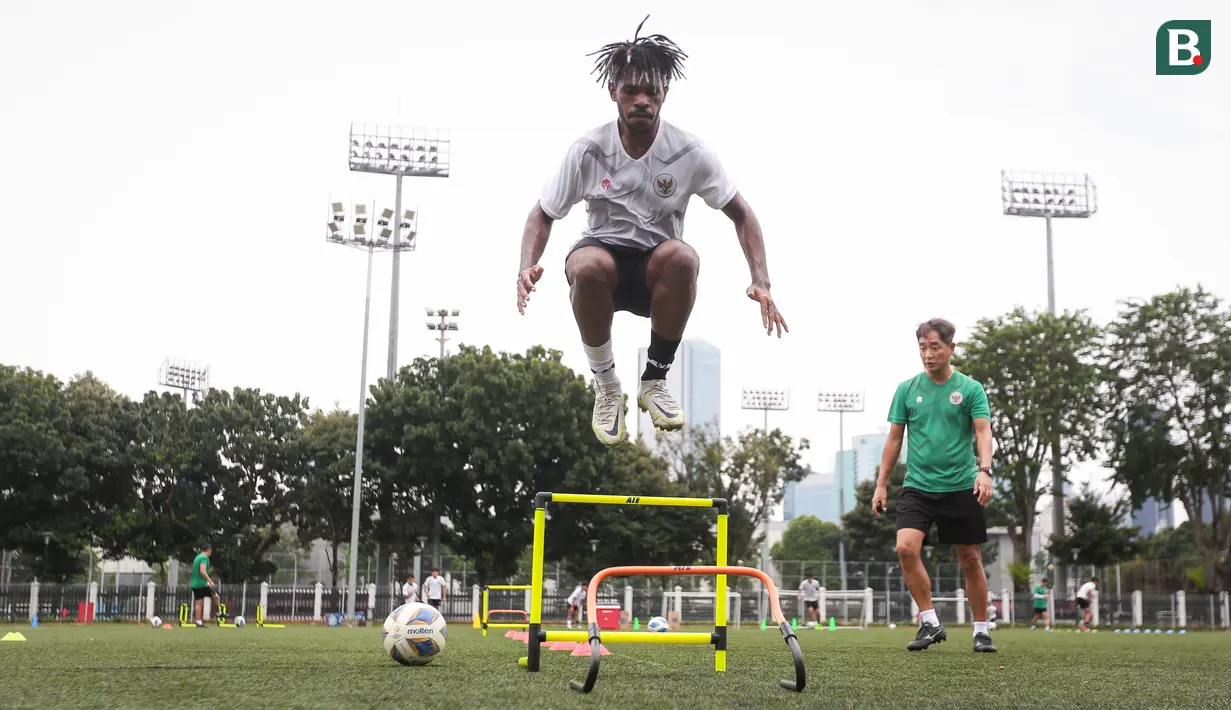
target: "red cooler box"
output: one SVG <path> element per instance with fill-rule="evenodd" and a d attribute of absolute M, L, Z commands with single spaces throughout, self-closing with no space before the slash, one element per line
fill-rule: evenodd
<path fill-rule="evenodd" d="M 617 605 L 608 605 L 606 606 L 597 606 L 596 609 L 597 622 L 600 630 L 618 630 L 620 626 L 620 607 Z"/>

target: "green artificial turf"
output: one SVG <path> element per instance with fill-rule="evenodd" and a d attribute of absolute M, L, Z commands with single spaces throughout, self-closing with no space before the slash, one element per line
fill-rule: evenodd
<path fill-rule="evenodd" d="M 972 654 L 969 627 L 949 629 L 949 641 L 919 654 L 905 651 L 914 629 L 854 631 L 799 630 L 808 673 L 808 688 L 800 695 L 780 689 L 777 680 L 794 678 L 789 652 L 778 631 L 748 628 L 730 633 L 727 673 L 714 673 L 712 649 L 701 646 L 610 644 L 594 691 L 586 696 L 567 688 L 568 679 L 583 680 L 587 659 L 544 649 L 543 670 L 533 675 L 515 665 L 526 646 L 496 632 L 484 639 L 466 624 L 451 624 L 447 649 L 429 666 L 401 667 L 383 654 L 378 628 L 351 629 L 301 626 L 278 629 L 154 629 L 134 624 L 85 626 L 0 627 L 0 632 L 21 631 L 28 641 L 0 643 L 0 707 L 256 708 L 263 707 L 578 708 L 868 707 L 1207 708 L 1231 705 L 1231 633 L 1203 632 L 1174 635 L 1053 632 L 1002 629 L 994 634 L 1000 654 Z"/>

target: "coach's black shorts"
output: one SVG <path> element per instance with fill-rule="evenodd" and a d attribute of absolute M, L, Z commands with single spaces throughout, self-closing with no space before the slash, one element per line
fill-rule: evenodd
<path fill-rule="evenodd" d="M 1079 597 L 1075 597 L 1077 607 L 1083 610 L 1089 608 L 1090 604 L 1089 600 Z"/>
<path fill-rule="evenodd" d="M 650 317 L 651 309 L 651 296 L 646 277 L 648 263 L 656 247 L 644 250 L 636 248 L 610 244 L 591 237 L 583 237 L 571 247 L 565 259 L 578 249 L 589 246 L 599 247 L 611 254 L 616 265 L 618 283 L 614 295 L 615 310 L 629 312 L 642 317 Z"/>
<path fill-rule="evenodd" d="M 986 543 L 988 539 L 984 509 L 971 489 L 944 493 L 930 493 L 911 487 L 903 487 L 897 501 L 897 529 L 915 529 L 927 534 L 935 523 L 939 534 L 938 544 L 970 545 Z"/>
<path fill-rule="evenodd" d="M 441 607 L 442 603 L 442 599 L 428 599 L 428 604 L 437 609 Z"/>
<path fill-rule="evenodd" d="M 212 588 L 208 587 L 192 587 L 191 589 L 194 599 L 212 598 L 213 592 Z"/>
<path fill-rule="evenodd" d="M 806 601 L 804 602 L 806 610 L 813 609 L 819 609 L 819 601 Z"/>

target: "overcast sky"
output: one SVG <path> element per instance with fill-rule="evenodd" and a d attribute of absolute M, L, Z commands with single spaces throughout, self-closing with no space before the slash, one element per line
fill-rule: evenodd
<path fill-rule="evenodd" d="M 1231 16 L 1226 2 L 898 2 L 871 3 L 515 3 L 292 2 L 4 3 L 0 10 L 0 187 L 5 227 L 0 243 L 0 361 L 69 376 L 89 369 L 134 398 L 155 385 L 159 365 L 168 354 L 209 363 L 214 385 L 309 395 L 316 407 L 357 406 L 365 255 L 324 242 L 328 198 L 393 203 L 394 178 L 348 172 L 346 158 L 351 121 L 449 128 L 453 139 L 451 178 L 407 181 L 406 200 L 421 209 L 419 249 L 402 261 L 400 363 L 437 351 L 422 316 L 425 304 L 461 308 L 460 340 L 518 352 L 538 342 L 564 351 L 566 364 L 584 371 L 585 359 L 567 301 L 562 259 L 584 224 L 583 207 L 556 226 L 543 261 L 547 272 L 524 318 L 517 316 L 514 287 L 522 225 L 542 186 L 576 136 L 616 115 L 585 54 L 608 42 L 629 38 L 647 11 L 646 31 L 667 34 L 691 55 L 665 106 L 664 117 L 711 143 L 763 222 L 774 295 L 792 330 L 782 339 L 764 337 L 756 305 L 744 297 L 749 275 L 730 222 L 695 199 L 684 234 L 702 256 L 700 294 L 687 333 L 722 348 L 724 433 L 760 423 L 760 413 L 739 410 L 741 386 L 790 386 L 793 409 L 770 422 L 816 443 L 808 459 L 818 470 L 832 470 L 837 418 L 814 411 L 817 387 L 865 389 L 870 409 L 847 419 L 847 436 L 879 430 L 896 384 L 919 371 L 913 326 L 934 315 L 954 320 L 960 340 L 979 317 L 1046 305 L 1044 224 L 1000 213 L 1000 169 L 1088 172 L 1098 186 L 1099 211 L 1092 219 L 1056 223 L 1057 304 L 1108 320 L 1121 299 L 1198 283 L 1231 298 L 1231 222 L 1224 210 L 1231 153 L 1228 60 L 1217 55 L 1198 77 L 1154 76 L 1154 32 L 1167 19 L 1211 19 L 1217 41 Z M 376 256 L 369 380 L 384 374 L 387 355 L 390 255 Z M 636 347 L 648 344 L 649 323 L 621 313 L 614 328 L 615 359 L 627 391 L 635 380 Z M 1102 477 L 1097 468 L 1084 467 L 1077 480 Z"/>

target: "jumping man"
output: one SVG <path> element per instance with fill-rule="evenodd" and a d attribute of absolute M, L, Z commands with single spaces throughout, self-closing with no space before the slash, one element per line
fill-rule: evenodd
<path fill-rule="evenodd" d="M 597 388 L 591 428 L 604 444 L 615 445 L 626 437 L 624 399 L 614 363 L 611 328 L 614 312 L 625 311 L 652 320 L 647 362 L 638 390 L 637 403 L 659 429 L 676 431 L 685 425 L 685 415 L 664 382 L 695 301 L 699 256 L 682 238 L 684 216 L 692 195 L 699 195 L 710 208 L 722 210 L 731 220 L 752 274 L 746 296 L 759 303 L 763 329 L 780 337 L 787 327 L 772 298 L 760 223 L 712 151 L 692 135 L 661 119 L 660 112 L 672 79 L 682 78 L 683 51 L 664 35 L 640 36 L 640 24 L 634 40 L 609 44 L 598 50 L 595 69 L 618 110 L 617 119 L 585 134 L 570 147 L 555 177 L 545 187 L 524 226 L 518 282 L 518 309 L 522 314 L 545 269 L 539 264 L 554 222 L 564 218 L 579 201 L 587 202 L 588 226 L 567 253 L 565 269 L 573 311 Z"/>
<path fill-rule="evenodd" d="M 951 368 L 955 329 L 947 320 L 933 319 L 917 327 L 916 337 L 925 372 L 898 385 L 888 416 L 891 426 L 872 503 L 877 516 L 886 510 L 888 477 L 900 454 L 904 431 L 909 433 L 906 476 L 897 503 L 897 549 L 905 581 L 920 610 L 920 629 L 907 650 L 918 651 L 945 640 L 947 635 L 932 605 L 929 576 L 919 556 L 928 531 L 936 523 L 940 544 L 954 544 L 965 576 L 967 593 L 974 620 L 974 652 L 996 652 L 987 627 L 988 592 L 980 545 L 988 540 L 983 507 L 994 495 L 990 473 L 992 446 L 989 405 L 982 384 Z M 979 446 L 977 469 L 972 440 Z"/>

